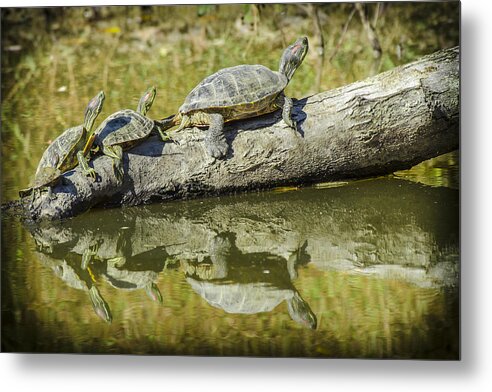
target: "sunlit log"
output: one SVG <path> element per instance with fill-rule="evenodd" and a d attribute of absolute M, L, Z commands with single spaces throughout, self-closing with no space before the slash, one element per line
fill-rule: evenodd
<path fill-rule="evenodd" d="M 45 194 L 25 205 L 31 218 L 53 220 L 75 216 L 97 206 L 128 206 L 160 201 L 210 196 L 316 182 L 381 175 L 410 167 L 424 160 L 457 149 L 459 144 L 459 47 L 437 52 L 411 63 L 358 82 L 296 101 L 293 116 L 298 123 L 298 133 L 284 123 L 279 112 L 273 114 L 233 123 L 225 127 L 230 150 L 225 160 L 215 160 L 209 157 L 204 147 L 204 130 L 196 128 L 186 130 L 174 136 L 180 144 L 164 143 L 154 136 L 124 154 L 124 181 L 119 184 L 114 174 L 111 158 L 102 155 L 91 162 L 99 177 L 96 182 L 82 174 L 79 168 L 65 174 L 61 184 L 53 188 L 52 199 Z"/>

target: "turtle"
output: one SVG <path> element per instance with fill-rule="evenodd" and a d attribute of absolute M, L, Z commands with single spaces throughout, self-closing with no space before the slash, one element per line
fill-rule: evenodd
<path fill-rule="evenodd" d="M 55 275 L 70 287 L 87 292 L 95 314 L 107 323 L 112 323 L 112 315 L 110 307 L 101 294 L 96 285 L 95 271 L 93 271 L 89 268 L 86 270 L 82 270 L 79 265 L 80 255 L 73 252 L 69 252 L 61 256 L 61 254 L 54 255 L 45 252 L 45 250 L 40 249 L 36 254 L 38 260 L 45 265 L 51 268 Z"/>
<path fill-rule="evenodd" d="M 84 123 L 66 130 L 54 140 L 44 152 L 35 172 L 35 177 L 30 187 L 19 191 L 19 196 L 23 198 L 32 194 L 33 198 L 39 192 L 47 188 L 51 197 L 51 187 L 57 183 L 63 173 L 76 167 L 79 163 L 84 172 L 95 179 L 95 171 L 87 165 L 86 157 L 94 139 L 94 135 L 92 131 L 94 123 L 102 108 L 105 98 L 104 92 L 100 91 L 95 97 L 91 99 L 85 111 L 84 119 Z"/>
<path fill-rule="evenodd" d="M 150 110 L 156 95 L 156 88 L 152 85 L 141 98 L 138 104 L 136 111 L 129 109 L 124 109 L 112 114 L 104 120 L 95 132 L 95 139 L 93 143 L 94 153 L 100 151 L 113 159 L 113 165 L 117 179 L 122 180 L 123 176 L 122 154 L 124 150 L 130 149 L 145 139 L 155 130 L 161 132 L 161 128 L 158 122 L 146 117 L 146 113 Z M 161 133 L 161 138 L 164 140 L 172 140 L 169 136 Z"/>
<path fill-rule="evenodd" d="M 223 131 L 223 127 L 225 122 L 253 117 L 272 112 L 281 108 L 283 120 L 290 127 L 297 131 L 297 124 L 292 118 L 293 100 L 284 95 L 284 90 L 304 58 L 308 50 L 308 41 L 307 37 L 301 37 L 285 49 L 281 58 L 278 73 L 262 65 L 241 65 L 223 69 L 204 79 L 190 92 L 176 114 L 160 120 L 165 130 L 180 125 L 176 132 L 191 126 L 209 126 L 205 141 L 206 150 L 214 158 L 220 159 L 226 156 L 228 147 Z"/>
<path fill-rule="evenodd" d="M 281 303 L 286 301 L 289 314 L 292 320 L 307 328 L 317 329 L 317 317 L 292 283 L 295 273 L 295 267 L 304 256 L 307 241 L 287 259 L 267 252 L 242 253 L 235 244 L 236 238 L 235 234 L 227 232 L 218 234 L 212 240 L 209 248 L 210 256 L 209 261 L 187 260 L 181 260 L 181 264 L 184 270 L 186 279 L 194 291 L 207 301 L 212 306 L 222 309 L 228 313 L 251 314 L 271 311 Z"/>
<path fill-rule="evenodd" d="M 103 275 L 110 285 L 121 290 L 137 290 L 144 289 L 147 295 L 151 300 L 162 304 L 163 300 L 162 295 L 156 283 L 158 279 L 158 272 L 149 269 L 144 271 L 138 270 L 124 269 L 123 267 L 126 262 L 126 257 L 120 257 L 107 260 L 107 266 Z"/>

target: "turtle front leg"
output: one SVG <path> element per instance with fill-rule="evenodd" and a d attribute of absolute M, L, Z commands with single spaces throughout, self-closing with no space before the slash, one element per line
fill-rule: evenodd
<path fill-rule="evenodd" d="M 297 124 L 292 118 L 292 116 L 293 102 L 291 98 L 284 96 L 283 98 L 284 100 L 282 112 L 282 116 L 285 123 L 295 131 L 297 131 Z"/>
<path fill-rule="evenodd" d="M 87 249 L 85 249 L 82 255 L 81 265 L 81 269 L 86 270 L 91 262 L 93 257 L 96 256 L 99 249 L 99 243 L 98 243 L 90 245 Z"/>
<path fill-rule="evenodd" d="M 80 165 L 85 175 L 93 178 L 93 180 L 96 180 L 97 173 L 96 172 L 93 168 L 89 167 L 88 162 L 84 155 L 84 151 L 79 151 L 77 154 L 77 158 Z"/>
<path fill-rule="evenodd" d="M 167 132 L 160 129 L 158 129 L 161 139 L 163 142 L 167 142 L 169 141 L 177 145 L 180 145 L 180 143 L 176 140 Z"/>
<path fill-rule="evenodd" d="M 210 120 L 209 128 L 205 137 L 205 146 L 208 152 L 213 158 L 220 159 L 224 157 L 227 153 L 228 149 L 228 145 L 225 137 L 223 128 L 224 126 L 224 120 L 222 114 L 214 113 L 209 115 L 209 122 Z"/>
<path fill-rule="evenodd" d="M 104 154 L 113 158 L 113 165 L 114 171 L 118 181 L 122 182 L 124 176 L 123 163 L 123 150 L 121 146 L 115 145 L 113 146 L 104 146 L 103 149 Z"/>

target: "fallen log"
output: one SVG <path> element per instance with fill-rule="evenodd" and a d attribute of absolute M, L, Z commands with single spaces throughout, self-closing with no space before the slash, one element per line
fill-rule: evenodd
<path fill-rule="evenodd" d="M 63 175 L 63 183 L 53 188 L 51 198 L 43 195 L 24 205 L 32 219 L 56 220 L 75 216 L 97 206 L 127 206 L 166 200 L 201 197 L 333 180 L 381 175 L 408 168 L 424 160 L 457 149 L 459 144 L 459 48 L 455 47 L 431 54 L 414 62 L 352 84 L 295 101 L 293 115 L 299 126 L 296 133 L 284 123 L 279 112 L 268 115 L 232 123 L 225 128 L 230 150 L 225 160 L 216 160 L 208 156 L 203 143 L 204 131 L 197 128 L 187 129 L 174 136 L 180 144 L 164 143 L 154 136 L 123 155 L 125 179 L 119 184 L 113 172 L 111 157 L 102 156 L 93 160 L 92 165 L 99 175 L 97 181 L 88 178 L 77 168 Z"/>

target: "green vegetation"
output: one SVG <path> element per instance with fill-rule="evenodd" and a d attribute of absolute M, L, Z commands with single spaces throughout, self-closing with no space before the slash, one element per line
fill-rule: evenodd
<path fill-rule="evenodd" d="M 459 2 L 418 3 L 366 4 L 366 14 L 378 37 L 383 54 L 377 61 L 360 17 L 353 4 L 289 5 L 225 5 L 27 9 L 2 9 L 1 106 L 2 132 L 2 202 L 16 198 L 18 190 L 27 186 L 47 145 L 64 129 L 80 123 L 86 103 L 102 88 L 107 96 L 99 121 L 119 109 L 135 107 L 146 86 L 157 85 L 157 97 L 148 117 L 162 118 L 176 112 L 188 92 L 204 77 L 224 67 L 245 63 L 258 63 L 276 69 L 282 49 L 300 35 L 309 36 L 311 50 L 286 91 L 289 96 L 299 98 L 358 80 L 419 58 L 424 55 L 459 43 Z M 266 315 L 229 314 L 206 303 L 187 283 L 180 259 L 159 260 L 172 266 L 159 273 L 156 283 L 163 295 L 163 304 L 149 300 L 144 291 L 117 290 L 95 272 L 93 277 L 103 298 L 110 304 L 114 323 L 107 324 L 95 315 L 86 291 L 69 286 L 55 275 L 57 271 L 46 264 L 32 236 L 14 217 L 2 217 L 2 349 L 18 351 L 243 355 L 296 355 L 353 357 L 457 358 L 459 348 L 458 287 L 424 287 L 405 280 L 319 267 L 312 262 L 299 268 L 299 276 L 293 283 L 319 319 L 316 332 L 301 327 L 290 319 L 285 302 Z M 347 253 L 362 263 L 372 260 L 374 252 L 361 241 L 345 247 L 341 240 L 357 238 L 375 242 L 386 259 L 396 259 L 414 266 L 425 257 L 423 250 L 430 249 L 426 265 L 457 264 L 458 240 L 457 217 L 458 155 L 455 151 L 394 175 L 432 186 L 446 187 L 446 195 L 428 199 L 429 188 L 414 184 L 410 192 L 375 184 L 374 196 L 364 199 L 367 189 L 363 185 L 375 181 L 347 182 L 353 189 L 337 199 L 342 204 L 334 205 L 335 196 L 347 183 L 332 188 L 325 184 L 312 192 L 333 191 L 322 201 L 331 205 L 301 216 L 306 228 L 324 226 L 324 235 L 307 237 L 312 254 L 332 237 L 332 251 L 318 254 L 321 260 L 332 261 Z M 260 234 L 256 231 L 257 217 L 246 209 L 241 219 L 223 221 L 212 228 L 226 230 L 232 221 L 251 225 L 248 239 L 252 245 L 274 235 L 306 235 L 300 229 L 297 233 L 285 220 L 281 200 L 299 194 L 296 188 L 280 188 L 276 192 L 244 196 L 246 205 L 264 202 L 268 208 L 261 213 L 275 223 Z M 186 228 L 186 219 L 200 223 L 208 203 L 226 204 L 226 197 L 214 201 L 178 202 L 169 206 L 183 214 L 174 216 Z M 101 221 L 114 224 L 114 232 L 127 230 L 115 214 Z M 134 222 L 139 222 L 150 206 L 130 209 Z M 90 218 L 97 222 L 98 215 L 115 211 L 92 211 Z M 123 241 L 117 245 L 131 251 L 134 244 Z M 174 233 L 173 245 L 184 240 Z M 394 226 L 384 226 L 384 219 L 390 219 Z M 416 202 L 427 199 L 424 209 Z M 404 208 L 413 203 L 415 211 Z M 95 260 L 94 269 L 103 264 Z M 426 274 L 425 268 L 414 269 Z M 278 206 L 276 215 L 270 211 Z"/>

